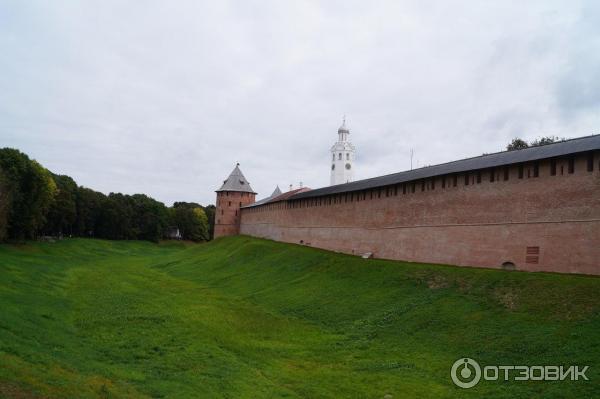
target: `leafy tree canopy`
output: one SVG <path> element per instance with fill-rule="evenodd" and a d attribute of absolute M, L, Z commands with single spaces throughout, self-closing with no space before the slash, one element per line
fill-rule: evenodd
<path fill-rule="evenodd" d="M 54 196 L 57 190 L 57 186 L 50 172 L 44 168 L 38 163 L 16 149 L 4 148 L 0 150 L 0 168 L 3 172 L 5 181 L 7 196 L 11 200 L 8 204 L 7 227 L 9 237 L 21 240 L 35 237 L 46 221 L 46 215 L 54 200 Z"/>
<path fill-rule="evenodd" d="M 507 146 L 507 150 L 509 151 L 522 149 L 530 147 L 540 146 L 550 144 L 557 142 L 563 141 L 567 140 L 564 138 L 560 138 L 556 136 L 545 136 L 547 137 L 542 137 L 534 140 L 529 143 L 522 139 L 518 138 L 514 138 Z"/>
<path fill-rule="evenodd" d="M 169 226 L 178 227 L 186 239 L 197 241 L 210 240 L 212 227 L 204 209 L 199 203 L 176 202 L 172 208 L 168 208 L 162 203 L 144 194 L 127 195 L 113 192 L 108 195 L 80 186 L 69 176 L 52 174 L 38 163 L 16 149 L 4 148 L 0 150 L 0 241 L 8 239 L 31 239 L 41 234 L 54 236 L 67 235 L 113 239 L 135 239 L 157 241 L 165 236 Z M 208 214 L 214 215 L 214 205 Z"/>

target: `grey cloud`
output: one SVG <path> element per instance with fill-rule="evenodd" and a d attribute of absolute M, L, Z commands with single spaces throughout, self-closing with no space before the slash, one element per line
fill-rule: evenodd
<path fill-rule="evenodd" d="M 182 1 L 147 3 L 114 1 L 87 3 L 11 2 L 0 14 L 0 33 L 0 50 L 4 56 L 0 70 L 0 145 L 20 148 L 56 172 L 72 175 L 79 183 L 102 191 L 143 192 L 167 203 L 179 200 L 213 203 L 215 190 L 237 161 L 259 196 L 270 194 L 277 183 L 283 188 L 291 183 L 319 187 L 329 183 L 329 151 L 344 112 L 347 116 L 357 150 L 357 178 L 364 178 L 409 168 L 411 147 L 420 166 L 500 150 L 516 134 L 532 139 L 545 134 L 572 136 L 590 134 L 598 125 L 598 55 L 598 25 L 593 2 L 465 2 L 460 4 L 444 2 L 308 2 Z"/>
<path fill-rule="evenodd" d="M 600 21 L 600 3 L 592 1 L 582 3 L 580 17 L 575 23 L 578 28 L 566 33 L 568 44 L 568 56 L 564 61 L 564 67 L 560 78 L 557 83 L 556 88 L 558 103 L 565 118 L 571 119 L 581 115 L 581 113 L 592 113 L 599 114 L 600 104 L 600 31 L 598 21 Z"/>

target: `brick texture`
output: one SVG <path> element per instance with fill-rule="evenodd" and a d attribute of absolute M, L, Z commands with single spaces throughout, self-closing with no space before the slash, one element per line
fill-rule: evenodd
<path fill-rule="evenodd" d="M 215 221 L 214 238 L 240 234 L 240 220 L 241 216 L 240 212 L 240 208 L 255 202 L 255 193 L 229 191 L 221 191 L 217 193 L 217 201 L 215 217 Z"/>
<path fill-rule="evenodd" d="M 509 269 L 571 273 L 600 274 L 600 155 L 594 154 L 592 171 L 588 171 L 588 153 L 575 157 L 573 173 L 569 173 L 569 158 L 556 159 L 556 175 L 551 175 L 551 160 L 522 165 L 523 178 L 519 178 L 519 165 L 508 167 L 508 181 L 504 169 L 475 171 L 465 174 L 441 176 L 396 186 L 321 198 L 279 202 L 241 210 L 240 228 L 227 230 L 224 224 L 220 233 L 238 231 L 244 234 L 353 254 L 372 252 L 375 257 L 420 262 Z M 230 215 L 228 223 L 236 224 Z"/>

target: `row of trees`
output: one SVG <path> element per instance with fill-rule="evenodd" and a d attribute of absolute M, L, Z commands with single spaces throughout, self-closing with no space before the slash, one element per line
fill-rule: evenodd
<path fill-rule="evenodd" d="M 53 174 L 38 163 L 16 149 L 5 148 L 0 150 L 0 241 L 33 239 L 41 235 L 67 235 L 116 239 L 136 239 L 156 241 L 166 236 L 169 228 L 178 228 L 183 238 L 196 241 L 209 240 L 212 236 L 215 209 L 212 205 L 205 207 L 195 203 L 176 202 L 172 208 L 143 194 L 127 195 L 116 193 L 105 194 L 80 186 L 69 176 Z"/>
<path fill-rule="evenodd" d="M 542 137 L 529 142 L 519 138 L 514 138 L 507 146 L 507 150 L 509 151 L 545 145 L 567 140 L 564 138 L 560 138 L 556 136 L 548 136 L 546 137 Z"/>

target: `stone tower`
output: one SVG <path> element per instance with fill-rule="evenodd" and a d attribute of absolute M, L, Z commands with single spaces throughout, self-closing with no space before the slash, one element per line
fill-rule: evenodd
<path fill-rule="evenodd" d="M 334 185 L 347 183 L 353 180 L 354 170 L 355 147 L 352 144 L 348 139 L 350 133 L 348 128 L 346 127 L 345 118 L 344 118 L 343 123 L 338 130 L 338 140 L 331 148 L 331 172 L 330 185 Z"/>
<path fill-rule="evenodd" d="M 240 207 L 254 203 L 256 194 L 252 189 L 240 169 L 238 163 L 227 179 L 223 183 L 220 189 L 216 191 L 217 195 L 215 221 L 214 238 L 239 234 L 240 228 Z"/>

